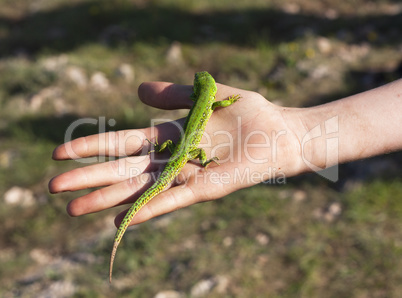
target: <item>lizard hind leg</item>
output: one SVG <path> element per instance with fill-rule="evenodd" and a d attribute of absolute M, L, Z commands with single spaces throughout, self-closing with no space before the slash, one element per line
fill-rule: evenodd
<path fill-rule="evenodd" d="M 207 169 L 208 165 L 213 162 L 214 162 L 218 165 L 220 165 L 220 163 L 216 160 L 219 160 L 219 157 L 215 156 L 215 157 L 210 158 L 212 159 L 207 160 L 204 162 L 201 161 L 201 165 L 206 169 Z"/>
<path fill-rule="evenodd" d="M 149 154 L 153 152 L 160 153 L 168 149 L 170 153 L 174 153 L 173 152 L 175 148 L 175 145 L 172 140 L 166 140 L 164 143 L 160 144 L 158 142 L 157 136 L 155 139 L 155 142 L 153 142 L 148 139 L 145 139 L 155 148 L 147 153 Z"/>
<path fill-rule="evenodd" d="M 189 152 L 189 160 L 198 158 L 199 159 L 202 166 L 206 169 L 211 162 L 215 162 L 217 165 L 221 165 L 216 161 L 219 160 L 219 157 L 212 157 L 212 158 L 208 160 L 206 156 L 206 154 L 204 150 L 200 148 L 198 148 Z"/>

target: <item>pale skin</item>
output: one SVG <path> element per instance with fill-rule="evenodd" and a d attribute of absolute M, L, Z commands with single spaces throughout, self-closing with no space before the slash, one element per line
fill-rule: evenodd
<path fill-rule="evenodd" d="M 287 108 L 272 104 L 259 94 L 218 84 L 217 100 L 226 99 L 230 96 L 239 94 L 242 98 L 231 106 L 216 110 L 209 121 L 201 144 L 208 144 L 208 148 L 203 146 L 209 159 L 213 153 L 220 158 L 219 166 L 213 163 L 206 170 L 196 163 L 188 163 L 181 172 L 177 183 L 154 198 L 138 212 L 130 224 L 137 224 L 158 216 L 193 204 L 221 198 L 239 189 L 249 187 L 270 178 L 295 176 L 312 170 L 311 165 L 321 168 L 400 150 L 402 146 L 402 80 L 398 80 L 385 86 L 322 105 L 308 108 Z M 56 148 L 52 155 L 55 160 L 66 160 L 75 157 L 70 154 L 71 148 L 76 156 L 87 157 L 103 155 L 122 156 L 121 160 L 95 164 L 78 168 L 54 177 L 49 184 L 49 190 L 53 193 L 79 190 L 94 187 L 104 187 L 72 200 L 67 207 L 67 212 L 72 216 L 78 216 L 100 211 L 119 205 L 132 204 L 150 184 L 143 179 L 130 179 L 133 172 L 141 173 L 136 177 L 147 178 L 152 173 L 160 170 L 160 166 L 151 162 L 150 157 L 136 156 L 143 148 L 150 148 L 146 139 L 156 139 L 151 133 L 151 127 L 138 130 L 113 132 L 101 135 L 94 135 L 77 139 Z M 161 82 L 148 82 L 141 85 L 138 92 L 141 100 L 146 104 L 163 109 L 190 108 L 193 102 L 189 98 L 192 87 Z M 171 126 L 162 124 L 158 127 L 156 135 L 160 144 L 167 139 L 178 140 L 179 132 Z M 249 173 L 243 181 L 236 180 L 236 173 Z M 126 211 L 116 216 L 115 225 L 119 225 Z M 321 134 L 308 137 L 308 131 L 317 133 L 317 125 Z M 123 138 L 133 132 L 141 137 Z M 327 141 L 337 139 L 336 146 Z M 119 171 L 123 166 L 125 170 Z"/>

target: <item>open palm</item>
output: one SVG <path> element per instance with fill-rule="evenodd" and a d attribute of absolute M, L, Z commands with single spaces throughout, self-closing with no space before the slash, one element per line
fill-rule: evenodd
<path fill-rule="evenodd" d="M 273 105 L 257 93 L 233 88 L 225 85 L 217 84 L 218 90 L 216 98 L 220 101 L 238 93 L 242 98 L 230 107 L 216 109 L 209 121 L 200 146 L 207 152 L 207 157 L 218 156 L 220 165 L 211 164 L 206 170 L 195 162 L 187 163 L 173 185 L 150 201 L 134 218 L 131 224 L 136 224 L 162 214 L 167 213 L 192 204 L 220 198 L 239 189 L 256 184 L 268 179 L 282 179 L 286 176 L 297 174 L 300 157 L 300 144 L 296 133 L 290 130 L 289 122 L 286 116 L 286 109 Z M 164 168 L 152 159 L 152 155 L 138 155 L 149 150 L 147 139 L 157 139 L 161 143 L 169 138 L 176 142 L 180 135 L 179 126 L 165 123 L 152 128 L 120 131 L 83 137 L 57 147 L 52 155 L 55 160 L 62 160 L 103 155 L 123 157 L 119 159 L 75 169 L 55 177 L 49 182 L 49 190 L 53 193 L 105 186 L 88 194 L 72 200 L 68 205 L 67 210 L 70 215 L 77 216 L 99 211 L 119 205 L 133 203 L 152 182 L 152 178 Z M 142 83 L 139 89 L 139 96 L 145 104 L 164 109 L 190 108 L 193 102 L 189 98 L 192 87 L 160 82 Z M 119 225 L 126 212 L 122 212 L 116 218 L 115 224 Z M 180 119 L 177 123 L 183 125 L 184 121 Z"/>

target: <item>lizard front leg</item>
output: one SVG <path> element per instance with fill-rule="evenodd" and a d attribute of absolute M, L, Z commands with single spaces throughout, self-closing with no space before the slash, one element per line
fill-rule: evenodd
<path fill-rule="evenodd" d="M 215 108 L 220 107 L 225 107 L 229 106 L 241 98 L 241 96 L 239 95 L 232 95 L 234 96 L 230 96 L 228 99 L 220 101 L 217 101 L 212 104 L 212 110 L 215 110 Z"/>

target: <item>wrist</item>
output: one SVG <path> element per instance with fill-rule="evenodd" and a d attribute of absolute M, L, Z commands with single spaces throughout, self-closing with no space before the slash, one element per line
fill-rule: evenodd
<path fill-rule="evenodd" d="M 295 175 L 306 172 L 316 172 L 325 169 L 338 163 L 338 116 L 327 109 L 320 107 L 302 108 L 283 108 L 282 113 L 288 128 L 295 137 L 295 147 L 297 145 L 295 167 Z"/>

